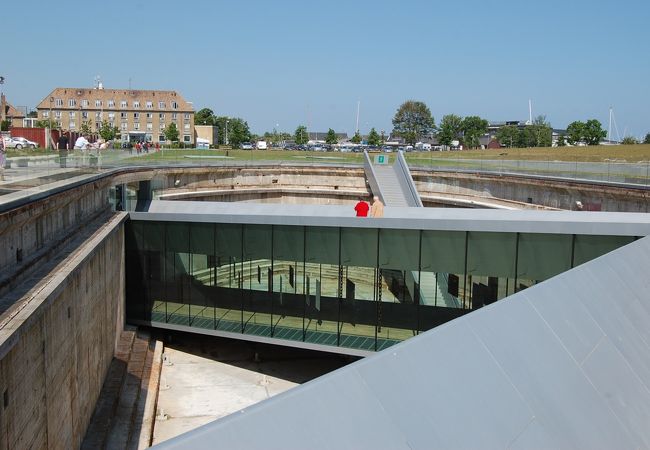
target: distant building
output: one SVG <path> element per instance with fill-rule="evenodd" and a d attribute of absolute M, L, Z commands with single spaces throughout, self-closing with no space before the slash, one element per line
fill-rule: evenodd
<path fill-rule="evenodd" d="M 194 111 L 192 103 L 186 101 L 181 95 L 173 91 L 114 89 L 105 89 L 100 85 L 96 88 L 56 88 L 37 105 L 38 119 L 45 120 L 52 118 L 62 129 L 77 132 L 81 130 L 82 124 L 87 123 L 93 131 L 98 130 L 101 123 L 106 121 L 120 131 L 122 141 L 140 141 L 165 142 L 164 129 L 173 122 L 179 130 L 179 141 L 193 145 L 195 136 L 194 121 Z"/>
<path fill-rule="evenodd" d="M 5 121 L 5 120 L 9 121 L 11 127 L 23 127 L 23 121 L 26 117 L 25 114 L 7 102 L 4 94 L 2 94 L 0 98 L 0 120 Z"/>
<path fill-rule="evenodd" d="M 202 139 L 208 141 L 209 145 L 218 145 L 218 127 L 210 125 L 194 125 L 195 135 L 195 143 L 198 139 Z"/>

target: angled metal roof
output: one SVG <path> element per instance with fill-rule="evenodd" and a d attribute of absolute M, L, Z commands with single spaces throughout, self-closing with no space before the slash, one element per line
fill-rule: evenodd
<path fill-rule="evenodd" d="M 650 448 L 650 245 L 650 238 L 645 238 L 524 291 L 263 402 L 158 445 L 164 448 L 284 449 L 295 448 L 328 449 L 535 448 Z"/>

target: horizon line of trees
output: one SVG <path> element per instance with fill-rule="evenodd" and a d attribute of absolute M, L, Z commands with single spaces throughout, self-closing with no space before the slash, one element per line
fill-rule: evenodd
<path fill-rule="evenodd" d="M 488 133 L 488 121 L 478 116 L 469 116 L 463 117 L 453 114 L 444 115 L 438 126 L 425 102 L 408 100 L 398 108 L 392 121 L 393 129 L 391 135 L 403 138 L 407 144 L 414 145 L 422 138 L 437 138 L 440 145 L 450 147 L 461 144 L 467 148 L 480 148 L 480 138 Z M 303 145 L 309 141 L 309 134 L 306 125 L 299 125 L 292 134 L 274 129 L 259 136 L 251 133 L 247 122 L 240 118 L 231 118 L 224 116 L 216 116 L 211 109 L 205 108 L 195 113 L 195 125 L 217 125 L 219 144 L 225 144 L 225 128 L 228 127 L 228 143 L 236 146 L 243 142 L 262 139 L 274 144 L 293 139 L 296 144 Z M 538 115 L 531 123 L 524 126 L 508 124 L 502 126 L 489 138 L 498 140 L 500 145 L 507 147 L 550 147 L 553 143 L 553 128 L 544 115 Z M 583 144 L 588 145 L 598 145 L 607 135 L 600 122 L 594 118 L 585 122 L 575 121 L 569 124 L 565 135 L 560 135 L 557 141 L 558 146 Z M 366 139 L 367 145 L 376 146 L 385 143 L 385 135 L 379 134 L 373 126 Z M 325 143 L 330 144 L 338 144 L 338 136 L 331 127 L 326 134 Z M 633 137 L 627 136 L 622 141 L 623 145 L 641 143 Z M 362 143 L 362 137 L 357 130 L 350 141 L 354 143 Z M 650 144 L 650 133 L 647 133 L 642 143 Z"/>

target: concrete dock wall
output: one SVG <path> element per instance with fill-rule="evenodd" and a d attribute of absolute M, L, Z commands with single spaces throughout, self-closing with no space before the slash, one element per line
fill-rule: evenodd
<path fill-rule="evenodd" d="M 36 284 L 17 302 L 1 316 L 0 331 L 0 449 L 46 448 L 77 449 L 82 441 L 115 349 L 117 339 L 124 323 L 124 245 L 123 222 L 127 214 L 121 213 L 115 215 Z"/>

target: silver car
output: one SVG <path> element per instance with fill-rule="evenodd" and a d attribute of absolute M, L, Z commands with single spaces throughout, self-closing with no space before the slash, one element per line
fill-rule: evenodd
<path fill-rule="evenodd" d="M 31 148 L 36 149 L 39 145 L 39 144 L 22 137 L 12 137 L 5 140 L 5 147 L 10 148 L 22 149 L 23 148 Z"/>

